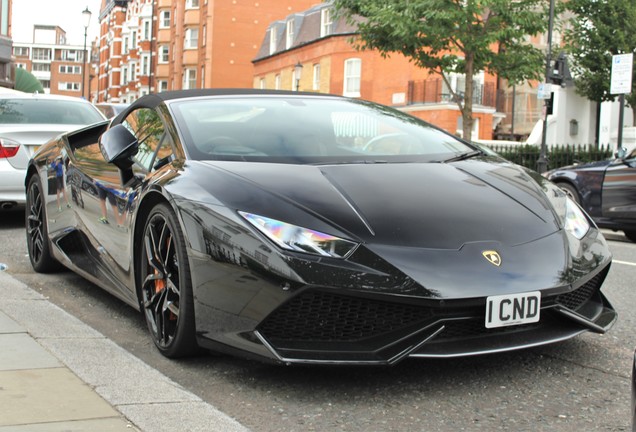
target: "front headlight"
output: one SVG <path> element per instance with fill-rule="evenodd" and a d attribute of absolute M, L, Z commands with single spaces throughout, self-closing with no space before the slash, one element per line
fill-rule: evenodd
<path fill-rule="evenodd" d="M 566 200 L 566 211 L 564 223 L 564 226 L 566 230 L 579 240 L 584 237 L 590 228 L 590 225 L 587 218 L 577 204 L 575 203 L 568 197 Z"/>
<path fill-rule="evenodd" d="M 292 225 L 281 221 L 249 213 L 239 211 L 239 214 L 281 248 L 289 250 L 337 258 L 345 258 L 357 247 L 356 243 L 317 231 Z"/>

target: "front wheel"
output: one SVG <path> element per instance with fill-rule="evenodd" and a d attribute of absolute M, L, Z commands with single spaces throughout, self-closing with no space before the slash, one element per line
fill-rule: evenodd
<path fill-rule="evenodd" d="M 140 270 L 141 292 L 141 306 L 154 343 L 163 355 L 170 358 L 182 357 L 193 353 L 196 348 L 192 286 L 184 238 L 175 214 L 168 205 L 162 203 L 154 207 L 149 215 L 144 229 Z"/>
<path fill-rule="evenodd" d="M 572 199 L 575 202 L 580 205 L 581 204 L 581 200 L 578 192 L 575 187 L 568 183 L 558 183 L 557 185 L 560 189 L 564 191 L 566 195 Z"/>
<path fill-rule="evenodd" d="M 33 268 L 37 273 L 49 273 L 60 269 L 61 265 L 51 254 L 47 224 L 45 202 L 41 186 L 38 175 L 33 175 L 29 180 L 27 188 L 25 219 L 28 255 Z"/>

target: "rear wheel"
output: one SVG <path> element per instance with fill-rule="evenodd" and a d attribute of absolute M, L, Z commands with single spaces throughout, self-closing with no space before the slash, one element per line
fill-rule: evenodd
<path fill-rule="evenodd" d="M 43 273 L 53 272 L 60 269 L 61 265 L 51 254 L 48 234 L 45 203 L 38 175 L 33 175 L 30 179 L 27 188 L 25 220 L 28 253 L 33 268 L 36 272 Z"/>
<path fill-rule="evenodd" d="M 193 301 L 190 272 L 183 235 L 173 210 L 166 204 L 161 203 L 155 206 L 150 213 L 144 229 L 140 270 L 141 279 L 141 306 L 154 343 L 163 355 L 172 358 L 185 356 L 193 353 L 196 348 Z"/>
<path fill-rule="evenodd" d="M 557 183 L 558 187 L 563 190 L 568 197 L 569 197 L 578 204 L 580 205 L 581 201 L 579 194 L 575 187 L 568 183 Z"/>
<path fill-rule="evenodd" d="M 636 242 L 636 230 L 630 230 L 628 231 L 624 231 L 625 236 L 630 240 L 633 242 Z"/>

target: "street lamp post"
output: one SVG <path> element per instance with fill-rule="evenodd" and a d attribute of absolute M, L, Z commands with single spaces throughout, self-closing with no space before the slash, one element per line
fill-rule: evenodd
<path fill-rule="evenodd" d="M 87 6 L 86 9 L 82 11 L 82 14 L 84 22 L 84 39 L 83 60 L 84 62 L 82 70 L 82 84 L 81 82 L 82 90 L 82 97 L 85 98 L 85 75 L 87 64 L 87 54 L 86 50 L 87 38 L 87 30 L 90 23 L 90 19 L 92 14 Z"/>
<path fill-rule="evenodd" d="M 539 173 L 543 173 L 547 171 L 548 164 L 547 155 L 547 137 L 548 109 L 549 99 L 547 99 L 544 106 L 545 113 L 544 114 L 544 119 L 542 127 L 542 137 L 539 158 L 537 162 L 537 170 Z M 552 35 L 554 16 L 554 9 L 555 7 L 554 0 L 550 0 L 547 44 L 546 64 L 545 81 L 547 86 L 551 81 L 551 53 Z"/>
<path fill-rule="evenodd" d="M 298 61 L 296 65 L 294 67 L 294 74 L 296 82 L 295 81 L 296 87 L 296 91 L 299 91 L 299 86 L 300 78 L 302 73 L 303 65 Z"/>

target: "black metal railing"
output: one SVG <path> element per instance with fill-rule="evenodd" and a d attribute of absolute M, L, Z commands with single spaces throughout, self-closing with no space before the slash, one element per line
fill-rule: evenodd
<path fill-rule="evenodd" d="M 577 163 L 584 163 L 605 160 L 611 158 L 614 152 L 612 145 L 605 145 L 597 146 L 592 144 L 570 145 L 550 145 L 547 149 L 548 168 L 552 169 Z M 540 147 L 535 145 L 504 145 L 490 144 L 487 146 L 504 158 L 512 162 L 534 170 L 537 168 L 537 164 L 540 154 Z"/>

